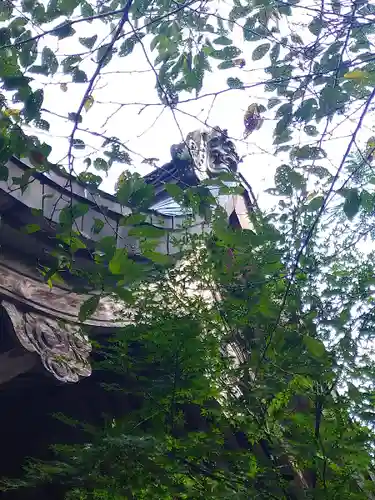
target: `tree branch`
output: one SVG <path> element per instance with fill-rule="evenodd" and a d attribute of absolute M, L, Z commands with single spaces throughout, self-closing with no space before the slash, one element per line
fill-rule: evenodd
<path fill-rule="evenodd" d="M 106 49 L 98 63 L 96 68 L 90 80 L 77 111 L 74 122 L 74 125 L 70 136 L 68 154 L 68 167 L 69 173 L 72 173 L 73 166 L 72 165 L 72 152 L 74 137 L 78 127 L 80 117 L 86 101 L 90 96 L 95 82 L 98 77 L 108 55 L 112 50 L 115 43 L 118 39 L 126 22 L 129 20 L 129 11 L 134 0 L 128 0 L 125 7 L 122 10 L 123 14 L 111 41 L 108 45 Z"/>
<path fill-rule="evenodd" d="M 299 262 L 312 237 L 315 230 L 327 206 L 328 201 L 334 190 L 337 181 L 353 146 L 364 119 L 375 96 L 375 87 L 371 93 L 360 116 L 356 127 L 353 133 L 342 158 L 339 166 L 328 190 L 324 198 L 321 206 L 296 256 L 292 271 L 284 294 L 277 319 L 260 358 L 257 370 L 258 371 L 261 364 L 265 358 L 273 338 L 273 335 L 279 325 L 292 285 L 295 276 L 298 268 Z"/>

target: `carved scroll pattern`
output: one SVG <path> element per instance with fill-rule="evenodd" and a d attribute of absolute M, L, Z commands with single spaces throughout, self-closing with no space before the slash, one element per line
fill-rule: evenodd
<path fill-rule="evenodd" d="M 198 130 L 188 134 L 184 143 L 172 147 L 173 151 L 178 151 L 177 157 L 181 159 L 186 158 L 190 158 L 192 164 L 196 175 L 201 180 L 218 175 L 224 172 L 236 172 L 238 164 L 240 160 L 233 142 L 229 139 L 227 131 L 217 127 L 208 132 Z"/>
<path fill-rule="evenodd" d="M 186 147 L 192 158 L 194 166 L 195 172 L 199 180 L 204 180 L 207 176 L 207 133 L 198 130 L 188 134 L 186 140 Z"/>
<path fill-rule="evenodd" d="M 40 356 L 43 366 L 57 379 L 63 382 L 76 382 L 82 377 L 88 377 L 91 373 L 91 369 L 89 361 L 89 357 L 91 350 L 91 346 L 87 337 L 82 334 L 79 327 L 68 323 L 64 323 L 41 315 L 30 312 L 22 312 L 13 304 L 3 300 L 2 304 L 12 322 L 15 334 L 21 345 L 29 352 L 35 352 Z"/>
<path fill-rule="evenodd" d="M 237 153 L 234 143 L 228 138 L 227 131 L 216 128 L 209 134 L 207 144 L 207 169 L 210 174 L 214 176 L 224 172 L 236 172 L 240 159 Z"/>

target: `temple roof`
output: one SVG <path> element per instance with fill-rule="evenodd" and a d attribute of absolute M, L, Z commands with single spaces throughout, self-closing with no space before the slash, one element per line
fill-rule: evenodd
<path fill-rule="evenodd" d="M 143 177 L 146 183 L 151 184 L 157 188 L 167 183 L 176 182 L 180 183 L 184 185 L 189 184 L 193 185 L 197 183 L 197 178 L 194 174 L 193 169 L 190 162 L 186 161 L 175 161 L 173 160 L 168 163 L 162 165 Z"/>
<path fill-rule="evenodd" d="M 89 358 L 90 344 L 82 337 L 76 336 L 82 324 L 79 318 L 80 306 L 95 292 L 76 282 L 75 274 L 64 276 L 65 284 L 57 284 L 50 288 L 37 271 L 37 265 L 52 266 L 57 243 L 55 236 L 61 211 L 72 204 L 85 203 L 88 208 L 74 223 L 87 247 L 76 252 L 72 264 L 81 271 L 93 269 L 92 252 L 98 240 L 109 236 L 114 238 L 117 248 L 126 248 L 130 258 L 138 259 L 142 258 L 139 240 L 130 234 L 130 228 L 123 225 L 123 217 L 132 214 L 131 209 L 120 204 L 114 196 L 86 185 L 67 173 L 53 167 L 45 174 L 32 171 L 31 181 L 26 184 L 22 190 L 12 179 L 22 178 L 33 166 L 27 161 L 13 157 L 7 164 L 9 172 L 8 180 L 0 180 L 0 239 L 1 243 L 0 268 L 0 305 L 12 324 L 16 340 L 28 353 L 37 353 L 45 369 L 59 380 L 72 382 L 90 374 Z M 180 253 L 179 237 L 184 238 L 186 233 L 186 209 L 182 207 L 170 196 L 165 188 L 166 184 L 175 183 L 183 187 L 196 186 L 204 179 L 211 178 L 223 172 L 235 172 L 239 159 L 233 144 L 225 132 L 215 128 L 211 133 L 197 131 L 189 134 L 185 142 L 171 147 L 171 161 L 145 176 L 144 180 L 155 188 L 155 199 L 151 208 L 145 211 L 146 217 L 144 224 L 163 229 L 156 251 L 176 258 Z M 254 205 L 250 187 L 243 177 L 239 175 L 240 182 L 245 189 L 243 195 L 221 194 L 216 186 L 208 186 L 228 215 L 229 222 L 234 212 L 241 227 L 249 228 L 249 211 Z M 124 312 L 119 305 L 108 298 L 100 299 L 98 310 L 83 324 L 107 332 L 124 324 L 124 318 L 130 321 L 131 311 Z M 207 220 L 195 215 L 188 230 L 194 234 L 209 231 Z M 99 234 L 94 229 L 99 219 L 103 226 Z M 25 226 L 37 226 L 37 231 L 25 232 Z"/>

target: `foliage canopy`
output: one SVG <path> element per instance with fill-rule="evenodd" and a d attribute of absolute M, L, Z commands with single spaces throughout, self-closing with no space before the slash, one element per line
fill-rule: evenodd
<path fill-rule="evenodd" d="M 264 121 L 274 123 L 267 146 L 280 160 L 269 194 L 274 202 L 272 209 L 257 208 L 252 215 L 254 230 L 231 229 L 218 206 L 207 212 L 212 201 L 204 189 L 168 187 L 172 196 L 189 204 L 194 212 L 210 216 L 212 235 L 188 237 L 183 251 L 184 270 L 156 251 L 158 232 L 141 224 L 154 195 L 138 174 L 124 173 L 117 186 L 117 200 L 133 212 L 120 223 L 134 226 L 133 236 L 139 239 L 146 262 L 136 263 L 108 237 L 99 238 L 95 254 L 95 271 L 84 276 L 93 287 L 133 305 L 137 313 L 136 324 L 121 331 L 107 350 L 101 367 L 118 375 L 117 387 L 107 388 L 136 396 L 138 404 L 120 418 L 110 418 L 104 429 L 85 429 L 85 444 L 56 446 L 56 462 L 28 464 L 22 484 L 53 480 L 64 483 L 69 499 L 275 499 L 363 499 L 375 494 L 370 472 L 373 468 L 375 364 L 374 357 L 374 293 L 375 259 L 372 241 L 374 236 L 375 178 L 372 165 L 374 142 L 372 121 L 375 91 L 374 40 L 375 6 L 367 0 L 322 2 L 235 0 L 221 7 L 214 2 L 167 0 L 90 1 L 86 0 L 15 1 L 3 0 L 0 5 L 0 80 L 2 86 L 0 128 L 0 178 L 24 191 L 35 172 L 47 172 L 52 166 L 48 159 L 51 149 L 39 133 L 50 131 L 49 112 L 43 107 L 45 78 L 59 86 L 62 97 L 72 84 L 81 89 L 79 104 L 64 117 L 71 125 L 62 168 L 95 190 L 114 163 L 132 164 L 135 155 L 123 139 L 85 128 L 88 114 L 96 107 L 95 93 L 102 71 L 135 54 L 146 59 L 161 105 L 177 116 L 181 104 L 204 98 L 204 81 L 209 72 L 228 73 L 227 86 L 211 94 L 213 105 L 218 95 L 264 87 Z M 45 280 L 52 283 L 64 269 L 73 272 L 72 261 L 86 243 L 73 222 L 88 210 L 84 203 L 62 209 L 57 234 L 65 249 L 56 253 L 56 267 L 45 271 Z M 33 168 L 19 178 L 10 179 L 6 163 L 12 155 L 30 158 Z M 86 156 L 84 165 L 77 166 L 75 153 L 86 148 L 81 131 L 104 140 L 100 150 Z M 264 60 L 264 80 L 245 82 L 247 67 Z M 333 161 L 328 149 L 341 122 L 347 123 L 348 136 L 339 138 Z M 98 296 L 92 296 L 81 309 L 81 320 L 90 316 L 98 305 Z M 198 282 L 200 290 L 210 291 L 211 301 L 185 291 Z M 49 41 L 57 46 L 72 39 L 68 55 L 52 49 Z M 104 225 L 99 219 L 93 231 L 100 235 Z M 15 486 L 4 480 L 3 488 Z"/>

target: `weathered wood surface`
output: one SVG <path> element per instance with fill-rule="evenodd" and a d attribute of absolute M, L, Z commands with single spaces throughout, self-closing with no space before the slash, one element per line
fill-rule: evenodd
<path fill-rule="evenodd" d="M 91 368 L 89 358 L 91 350 L 91 345 L 88 338 L 81 331 L 79 326 L 56 320 L 43 315 L 24 311 L 18 308 L 13 303 L 2 300 L 1 304 L 11 321 L 16 338 L 27 353 L 36 353 L 45 369 L 57 379 L 63 382 L 77 382 L 80 378 L 90 376 Z"/>
<path fill-rule="evenodd" d="M 132 311 L 108 297 L 102 298 L 96 311 L 93 316 L 82 324 L 79 320 L 78 316 L 81 305 L 90 296 L 73 292 L 67 287 L 55 286 L 51 287 L 36 277 L 35 273 L 30 269 L 27 275 L 25 266 L 18 265 L 14 262 L 6 262 L 3 257 L 0 262 L 0 304 L 9 318 L 12 331 L 2 332 L 17 338 L 17 345 L 22 348 L 25 354 L 32 353 L 38 357 L 40 363 L 48 373 L 52 374 L 57 380 L 64 382 L 76 382 L 81 378 L 91 375 L 90 360 L 91 345 L 88 338 L 82 331 L 83 326 L 94 327 L 101 331 L 112 330 L 125 325 L 132 321 Z M 17 376 L 17 365 L 12 373 Z M 5 374 L 10 370 L 4 366 Z M 0 366 L 0 384 L 2 379 Z M 7 365 L 12 361 L 7 359 Z"/>
<path fill-rule="evenodd" d="M 13 267 L 8 267 L 5 263 L 0 261 L 0 296 L 42 314 L 61 320 L 73 323 L 79 323 L 78 316 L 81 305 L 89 298 L 89 295 L 72 292 L 69 288 L 62 288 L 56 285 L 49 287 L 48 284 L 19 272 Z M 112 327 L 121 326 L 131 321 L 131 311 L 124 310 L 122 305 L 107 297 L 103 297 L 100 301 L 97 309 L 90 319 L 88 319 L 84 324 L 102 327 Z"/>

